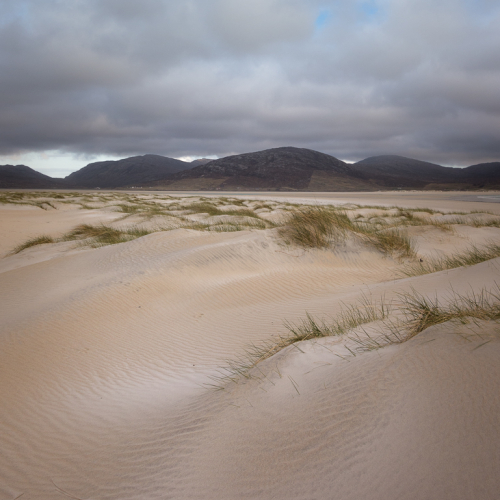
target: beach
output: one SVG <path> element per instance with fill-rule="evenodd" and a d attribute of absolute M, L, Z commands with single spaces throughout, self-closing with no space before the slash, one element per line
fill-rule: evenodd
<path fill-rule="evenodd" d="M 0 357 L 0 499 L 272 499 L 496 499 L 500 490 L 500 390 L 500 330 L 494 313 L 453 316 L 417 331 L 407 314 L 409 301 L 424 297 L 443 310 L 467 309 L 473 301 L 489 311 L 497 310 L 500 257 L 428 272 L 427 263 L 500 244 L 500 193 L 421 192 L 359 193 L 222 193 L 88 192 L 47 192 L 7 197 L 0 206 Z M 280 229 L 298 208 L 331 206 L 344 211 L 349 220 L 382 234 L 401 231 L 411 240 L 415 253 L 382 251 L 370 233 L 353 233 L 322 248 L 307 248 L 285 240 Z M 377 310 L 372 319 L 336 335 L 320 336 L 289 344 L 254 363 L 247 353 L 254 347 L 273 345 L 310 318 L 329 326 L 347 310 Z M 105 237 L 80 226 L 114 229 Z M 28 240 L 43 236 L 48 240 L 21 248 Z"/>

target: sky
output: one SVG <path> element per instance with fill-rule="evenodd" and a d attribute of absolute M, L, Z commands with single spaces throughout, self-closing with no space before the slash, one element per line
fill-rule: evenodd
<path fill-rule="evenodd" d="M 175 158 L 219 157 L 283 146 L 306 147 L 352 162 L 380 154 L 397 154 L 450 166 L 463 166 L 500 159 L 500 2 L 493 0 L 175 0 L 0 0 L 0 164 L 24 164 L 49 175 L 62 177 L 94 161 L 154 153 Z"/>

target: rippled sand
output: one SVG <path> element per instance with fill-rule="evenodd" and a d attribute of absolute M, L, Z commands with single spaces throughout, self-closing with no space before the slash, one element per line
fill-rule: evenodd
<path fill-rule="evenodd" d="M 48 499 L 303 499 L 495 499 L 500 491 L 500 389 L 500 340 L 498 323 L 443 324 L 431 327 L 405 343 L 351 356 L 338 338 L 324 338 L 293 345 L 261 363 L 245 378 L 214 390 L 207 387 L 226 361 L 244 354 L 245 347 L 288 333 L 283 321 L 298 322 L 308 313 L 326 320 L 363 296 L 396 301 L 399 293 L 412 290 L 448 301 L 451 290 L 464 294 L 472 290 L 493 289 L 500 280 L 500 258 L 473 266 L 408 278 L 396 274 L 401 263 L 360 245 L 339 250 L 303 250 L 282 245 L 274 229 L 216 233 L 182 229 L 154 233 L 128 242 L 100 248 L 76 247 L 72 241 L 34 247 L 0 259 L 0 499 Z M 117 220 L 116 212 L 80 210 L 69 205 L 56 210 L 0 205 L 3 253 L 49 226 L 55 237 L 81 222 Z M 443 254 L 500 239 L 500 228 L 461 225 L 451 233 L 427 225 L 410 228 L 424 259 L 435 251 Z M 458 202 L 463 210 L 475 209 Z"/>

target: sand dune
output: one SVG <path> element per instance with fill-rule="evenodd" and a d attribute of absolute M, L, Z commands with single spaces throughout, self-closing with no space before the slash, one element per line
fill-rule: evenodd
<path fill-rule="evenodd" d="M 406 278 L 399 272 L 406 263 L 355 241 L 332 249 L 304 249 L 282 244 L 276 228 L 239 230 L 231 233 L 182 228 L 157 232 L 121 244 L 92 248 L 70 240 L 35 246 L 0 259 L 0 399 L 0 499 L 50 499 L 230 499 L 241 498 L 352 499 L 495 499 L 500 491 L 499 469 L 500 413 L 498 323 L 479 320 L 465 325 L 449 322 L 430 327 L 407 342 L 351 356 L 348 337 L 327 337 L 294 344 L 260 363 L 236 383 L 220 383 L 220 392 L 207 387 L 226 362 L 243 354 L 247 347 L 288 333 L 283 321 L 298 322 L 308 313 L 326 321 L 364 296 L 397 304 L 399 294 L 413 291 L 437 298 L 444 304 L 455 295 L 494 289 L 499 279 L 500 257 L 471 266 Z M 69 204 L 55 210 L 9 205 L 0 206 L 4 253 L 38 233 L 42 224 L 50 225 L 54 239 L 89 219 L 121 227 L 141 221 L 121 218 L 109 203 L 95 210 L 84 210 Z M 445 231 L 429 224 L 407 227 L 418 246 L 418 258 L 425 259 L 500 240 L 500 229 L 494 225 L 479 227 L 461 223 Z M 277 203 L 268 213 L 283 211 Z"/>

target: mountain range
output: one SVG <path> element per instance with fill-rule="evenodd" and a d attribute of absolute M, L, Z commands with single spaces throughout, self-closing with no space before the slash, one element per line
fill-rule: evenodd
<path fill-rule="evenodd" d="M 289 147 L 282 147 L 257 152 L 235 155 L 215 160 L 200 159 L 189 162 L 151 154 L 113 161 L 93 162 L 63 179 L 52 178 L 23 165 L 0 165 L 0 188 L 51 189 L 85 189 L 148 188 L 172 190 L 195 190 L 342 191 L 359 191 L 393 189 L 500 189 L 500 162 L 484 163 L 462 168 L 452 168 L 395 155 L 375 156 L 350 164 L 329 155 L 308 149 Z"/>

